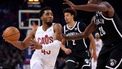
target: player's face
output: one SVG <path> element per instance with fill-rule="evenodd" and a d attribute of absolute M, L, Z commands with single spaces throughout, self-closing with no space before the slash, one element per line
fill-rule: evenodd
<path fill-rule="evenodd" d="M 64 13 L 64 18 L 66 22 L 66 23 L 70 23 L 74 18 L 73 14 L 72 16 L 71 13 Z"/>
<path fill-rule="evenodd" d="M 45 10 L 41 18 L 41 19 L 44 23 L 51 24 L 52 24 L 53 18 L 53 14 L 51 10 Z"/>

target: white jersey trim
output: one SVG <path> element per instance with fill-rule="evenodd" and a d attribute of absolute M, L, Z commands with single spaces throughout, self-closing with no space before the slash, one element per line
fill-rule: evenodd
<path fill-rule="evenodd" d="M 115 68 L 109 67 L 111 66 L 106 66 L 106 68 L 113 69 L 117 69 L 120 65 L 122 62 L 122 57 L 120 61 L 118 64 Z"/>
<path fill-rule="evenodd" d="M 84 69 L 84 67 L 90 67 L 92 65 L 89 63 L 84 65 L 83 65 L 81 69 Z"/>
<path fill-rule="evenodd" d="M 64 30 L 63 33 L 66 34 L 66 26 L 64 26 Z"/>
<path fill-rule="evenodd" d="M 122 57 L 119 63 L 115 68 L 116 69 L 119 67 L 122 62 Z"/>
<path fill-rule="evenodd" d="M 76 21 L 74 26 L 71 28 L 69 28 L 68 24 L 66 25 L 69 30 L 73 30 L 75 27 L 77 23 L 77 21 Z"/>
<path fill-rule="evenodd" d="M 79 32 L 82 33 L 79 27 L 80 22 L 78 22 L 77 27 Z"/>
<path fill-rule="evenodd" d="M 68 62 L 70 62 L 77 63 L 73 60 L 69 60 L 71 59 L 65 61 Z"/>
<path fill-rule="evenodd" d="M 114 18 L 107 18 L 101 13 L 100 13 L 104 19 L 109 20 L 111 20 L 114 26 L 114 27 L 121 38 L 122 38 L 122 35 L 118 29 L 116 25 L 114 20 L 112 19 Z"/>
<path fill-rule="evenodd" d="M 82 33 L 79 27 L 80 22 L 76 22 L 79 24 L 77 24 L 78 32 L 81 33 Z M 86 43 L 85 38 L 83 38 L 83 42 L 86 48 L 88 47 Z"/>
<path fill-rule="evenodd" d="M 85 38 L 83 38 L 83 42 L 86 48 L 88 47 L 85 41 Z"/>

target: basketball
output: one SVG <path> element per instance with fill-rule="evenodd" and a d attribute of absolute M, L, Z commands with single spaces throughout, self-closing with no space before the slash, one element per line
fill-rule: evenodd
<path fill-rule="evenodd" d="M 11 26 L 12 27 L 8 27 L 4 30 L 3 34 L 3 38 L 6 40 L 15 41 L 19 40 L 20 36 L 20 34 L 19 30 L 15 27 Z"/>

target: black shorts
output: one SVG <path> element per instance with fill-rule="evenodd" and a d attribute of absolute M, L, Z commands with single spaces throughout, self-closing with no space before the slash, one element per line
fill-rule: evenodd
<path fill-rule="evenodd" d="M 76 53 L 77 54 L 70 55 L 65 58 L 65 61 L 66 63 L 71 62 L 76 64 L 76 69 L 78 66 L 78 69 L 80 68 L 83 69 L 83 67 L 87 66 L 91 67 L 91 64 L 90 55 L 88 51 L 82 51 L 80 54 Z"/>
<path fill-rule="evenodd" d="M 122 42 L 120 43 L 115 45 L 113 44 L 110 46 L 103 46 L 103 47 L 98 57 L 97 68 L 98 69 L 122 69 Z"/>

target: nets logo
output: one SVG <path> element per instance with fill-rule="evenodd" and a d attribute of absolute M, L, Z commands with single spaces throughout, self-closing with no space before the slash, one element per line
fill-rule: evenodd
<path fill-rule="evenodd" d="M 115 66 L 117 63 L 118 62 L 114 59 L 110 59 L 110 66 Z"/>

